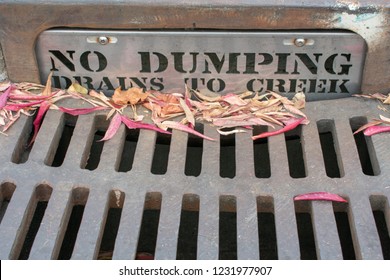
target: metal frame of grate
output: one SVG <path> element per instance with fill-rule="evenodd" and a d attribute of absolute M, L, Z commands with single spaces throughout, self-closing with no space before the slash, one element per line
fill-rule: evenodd
<path fill-rule="evenodd" d="M 379 114 L 375 102 L 352 98 L 308 103 L 305 111 L 311 123 L 303 127 L 296 143 L 301 144 L 301 160 L 304 164 L 302 177 L 292 179 L 291 170 L 296 163 L 289 160 L 288 135 L 279 135 L 267 139 L 269 155 L 269 178 L 258 178 L 255 173 L 254 144 L 249 134 L 238 134 L 234 137 L 233 150 L 223 150 L 219 136 L 213 127 L 204 125 L 204 133 L 219 140 L 202 142 L 201 149 L 201 168 L 199 176 L 185 176 L 188 135 L 174 130 L 170 140 L 166 170 L 157 175 L 151 172 L 157 136 L 155 132 L 141 130 L 138 135 L 131 171 L 118 172 L 127 131 L 122 124 L 117 136 L 103 144 L 98 165 L 91 170 L 86 169 L 91 145 L 96 142 L 95 131 L 108 126 L 104 118 L 93 115 L 79 116 L 76 121 L 57 111 L 48 112 L 27 159 L 23 159 L 22 149 L 26 147 L 32 124 L 31 118 L 23 117 L 9 132 L 9 136 L 0 138 L 1 182 L 0 259 L 56 259 L 61 258 L 84 259 L 98 259 L 106 242 L 111 242 L 111 259 L 135 259 L 148 247 L 154 259 L 177 259 L 180 254 L 198 259 L 219 259 L 224 258 L 253 259 L 266 258 L 291 259 L 311 258 L 320 259 L 378 259 L 389 258 L 389 242 L 390 215 L 389 208 L 390 184 L 388 180 L 390 172 L 390 134 L 382 134 L 367 138 L 367 153 L 372 166 L 372 174 L 367 176 L 361 166 L 368 158 L 360 157 L 352 131 L 365 118 L 369 120 Z M 332 179 L 324 162 L 320 133 L 330 132 L 333 137 L 334 147 L 339 174 Z M 348 200 L 347 204 L 318 201 L 299 203 L 293 201 L 295 195 L 318 191 L 325 191 L 339 194 Z M 58 167 L 51 166 L 66 123 L 74 127 L 66 155 Z M 233 165 L 234 172 L 224 178 L 220 176 L 220 165 Z M 263 224 L 260 213 L 269 213 L 273 222 Z M 233 158 L 221 158 L 220 152 L 234 153 Z M 346 238 L 342 228 L 342 223 L 348 223 Z M 148 246 L 140 246 L 141 239 L 145 239 Z M 192 249 L 191 253 L 186 255 L 183 248 Z M 110 238 L 106 231 L 115 228 Z M 263 241 L 267 233 L 274 236 Z M 154 224 L 148 232 L 148 221 Z M 111 215 L 119 208 L 119 216 Z M 382 220 L 381 232 L 377 221 Z M 185 224 L 194 228 L 186 231 Z M 188 220 L 193 213 L 196 218 Z M 270 246 L 271 254 L 265 251 Z"/>

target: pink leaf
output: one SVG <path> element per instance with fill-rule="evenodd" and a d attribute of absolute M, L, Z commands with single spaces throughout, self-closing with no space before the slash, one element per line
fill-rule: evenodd
<path fill-rule="evenodd" d="M 29 107 L 40 104 L 44 101 L 33 101 L 35 102 L 21 103 L 9 103 L 4 107 L 6 110 L 15 111 L 19 111 L 19 110 L 24 108 Z"/>
<path fill-rule="evenodd" d="M 122 116 L 121 119 L 124 124 L 130 129 L 146 129 L 156 131 L 161 133 L 170 134 L 171 134 L 171 132 L 161 129 L 153 125 L 134 121 L 124 116 Z"/>
<path fill-rule="evenodd" d="M 247 102 L 242 99 L 238 96 L 232 93 L 224 96 L 222 96 L 222 100 L 232 105 L 236 105 L 243 106 L 247 105 Z"/>
<path fill-rule="evenodd" d="M 110 109 L 111 108 L 100 106 L 96 107 L 88 108 L 73 108 L 59 107 L 59 111 L 60 110 L 65 113 L 75 116 L 87 114 L 97 111 L 102 110 Z"/>
<path fill-rule="evenodd" d="M 299 125 L 307 119 L 303 118 L 300 118 L 293 122 L 278 130 L 274 131 L 261 133 L 257 135 L 252 137 L 252 140 L 261 139 L 259 138 L 264 138 L 280 134 L 294 129 Z"/>
<path fill-rule="evenodd" d="M 211 141 L 215 141 L 215 139 L 208 137 L 189 127 L 183 124 L 177 122 L 171 121 L 165 121 L 162 123 L 165 127 L 166 126 L 169 128 L 175 129 L 189 133 L 197 136 Z"/>
<path fill-rule="evenodd" d="M 112 138 L 117 132 L 121 124 L 121 115 L 118 113 L 116 113 L 113 117 L 106 132 L 104 136 L 99 142 L 102 141 L 106 141 Z"/>
<path fill-rule="evenodd" d="M 15 94 L 10 94 L 9 98 L 13 100 L 21 100 L 25 101 L 30 100 L 45 100 L 50 98 L 57 94 L 59 92 L 55 92 L 51 94 L 46 96 L 40 95 L 35 95 L 33 94 L 29 95 Z"/>
<path fill-rule="evenodd" d="M 294 201 L 309 200 L 321 200 L 338 202 L 342 202 L 347 203 L 347 200 L 346 200 L 340 196 L 332 193 L 326 192 L 311 192 L 313 193 L 309 193 L 298 195 L 294 197 Z"/>
<path fill-rule="evenodd" d="M 373 125 L 375 126 L 371 126 L 365 129 L 363 133 L 364 133 L 365 136 L 371 136 L 380 133 L 386 132 L 390 132 L 390 126 L 383 126 Z"/>
<path fill-rule="evenodd" d="M 6 104 L 10 93 L 13 87 L 11 84 L 0 96 L 0 109 L 2 109 Z"/>
<path fill-rule="evenodd" d="M 34 129 L 34 133 L 32 138 L 30 142 L 30 145 L 34 142 L 36 138 L 41 125 L 42 120 L 45 114 L 52 104 L 47 101 L 43 101 L 37 113 L 37 115 L 33 123 Z"/>

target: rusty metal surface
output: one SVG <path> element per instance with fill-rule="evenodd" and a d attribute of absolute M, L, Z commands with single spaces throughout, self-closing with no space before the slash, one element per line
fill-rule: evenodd
<path fill-rule="evenodd" d="M 302 128 L 302 148 L 306 175 L 298 179 L 290 176 L 286 142 L 283 134 L 268 139 L 271 177 L 258 179 L 255 175 L 253 143 L 249 134 L 237 134 L 235 140 L 235 176 L 223 179 L 220 175 L 220 142 L 203 141 L 201 171 L 199 176 L 185 176 L 184 171 L 188 135 L 174 130 L 171 140 L 167 170 L 163 175 L 152 174 L 151 167 L 157 134 L 151 131 L 141 131 L 135 151 L 133 167 L 129 172 L 116 172 L 125 136 L 125 130 L 123 126 L 115 137 L 104 144 L 98 168 L 91 170 L 83 169 L 96 125 L 93 115 L 79 116 L 63 164 L 58 167 L 49 166 L 58 143 L 64 120 L 60 111 L 48 111 L 26 163 L 15 164 L 17 151 L 21 149 L 20 140 L 25 138 L 31 123 L 26 118 L 15 125 L 9 132 L 9 136 L 0 138 L 1 151 L 0 156 L 1 165 L 0 174 L 3 203 L 6 190 L 13 193 L 0 225 L 0 259 L 18 258 L 36 201 L 48 200 L 47 207 L 29 254 L 30 259 L 57 259 L 59 254 L 72 207 L 84 203 L 85 207 L 71 259 L 97 259 L 109 208 L 120 207 L 122 211 L 113 254 L 113 259 L 135 259 L 144 209 L 160 209 L 157 236 L 154 255 L 156 259 L 176 259 L 177 255 L 179 229 L 181 222 L 182 209 L 196 211 L 199 216 L 196 240 L 196 259 L 220 259 L 220 247 L 225 237 L 219 230 L 222 213 L 236 213 L 236 222 L 231 225 L 236 231 L 236 258 L 241 259 L 262 259 L 262 253 L 259 249 L 259 232 L 262 228 L 257 218 L 259 212 L 274 213 L 278 259 L 302 259 L 296 213 L 310 213 L 313 229 L 314 249 L 317 259 L 342 259 L 345 245 L 339 233 L 335 212 L 344 213 L 349 221 L 352 244 L 347 246 L 355 255 L 356 259 L 382 259 L 387 248 L 381 245 L 373 213 L 374 209 L 382 211 L 388 229 L 390 217 L 389 206 L 390 190 L 388 178 L 390 171 L 390 134 L 371 136 L 372 145 L 369 150 L 375 174 L 370 176 L 363 173 L 349 120 L 360 115 L 369 119 L 377 115 L 376 103 L 354 98 L 332 101 L 310 102 L 305 111 L 312 123 Z M 317 121 L 334 120 L 334 136 L 341 173 L 340 178 L 331 178 L 326 175 L 317 126 Z M 332 206 L 331 202 L 318 201 L 304 204 L 294 204 L 293 197 L 299 194 L 315 191 L 327 191 L 341 195 L 348 200 L 348 204 Z M 205 135 L 219 138 L 214 128 L 205 125 Z"/>
<path fill-rule="evenodd" d="M 208 2 L 207 1 L 152 1 L 40 1 L 30 1 L 0 1 L 0 44 L 2 45 L 9 78 L 15 81 L 40 81 L 34 51 L 35 41 L 40 32 L 50 28 L 61 27 L 106 29 L 147 30 L 151 29 L 166 30 L 178 29 L 183 30 L 201 30 L 205 29 L 236 30 L 262 30 L 279 29 L 283 30 L 300 29 L 324 30 L 341 29 L 350 30 L 357 33 L 365 39 L 368 46 L 362 92 L 372 92 L 376 91 L 387 92 L 390 88 L 388 81 L 390 70 L 390 65 L 386 62 L 388 58 L 388 49 L 390 45 L 389 2 L 384 0 L 366 1 L 339 0 L 335 1 L 278 1 L 271 3 L 263 0 L 257 1 L 233 1 L 229 0 Z"/>

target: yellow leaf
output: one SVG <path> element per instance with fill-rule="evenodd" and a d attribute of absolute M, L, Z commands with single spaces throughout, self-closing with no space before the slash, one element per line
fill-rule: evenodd
<path fill-rule="evenodd" d="M 112 95 L 112 99 L 115 104 L 122 105 L 126 105 L 128 104 L 135 105 L 140 102 L 143 102 L 149 95 L 149 93 L 145 92 L 143 92 L 143 89 L 134 87 L 130 88 L 126 90 L 122 90 L 120 87 L 115 90 L 113 97 Z"/>
<path fill-rule="evenodd" d="M 88 94 L 88 89 L 75 82 L 66 90 L 69 92 L 74 92 L 82 94 Z"/>

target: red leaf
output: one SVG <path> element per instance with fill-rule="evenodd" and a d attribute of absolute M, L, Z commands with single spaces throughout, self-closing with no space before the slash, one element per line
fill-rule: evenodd
<path fill-rule="evenodd" d="M 390 132 L 390 126 L 381 126 L 373 125 L 375 126 L 371 126 L 365 129 L 363 133 L 364 133 L 365 136 L 370 136 L 381 133 L 386 132 Z"/>
<path fill-rule="evenodd" d="M 106 141 L 110 139 L 115 135 L 119 128 L 121 124 L 121 115 L 118 113 L 116 113 L 112 119 L 108 128 L 104 136 L 99 142 L 102 141 Z"/>
<path fill-rule="evenodd" d="M 158 132 L 167 134 L 171 134 L 171 132 L 161 129 L 153 125 L 134 121 L 124 116 L 122 116 L 121 119 L 124 124 L 130 129 L 144 129 L 153 130 Z"/>
<path fill-rule="evenodd" d="M 332 193 L 324 192 L 311 192 L 313 193 L 309 193 L 298 195 L 294 197 L 294 201 L 309 200 L 321 200 L 338 202 L 342 202 L 347 203 L 347 200 L 346 200 L 340 196 Z"/>
<path fill-rule="evenodd" d="M 43 101 L 37 113 L 37 115 L 33 123 L 34 129 L 34 133 L 29 145 L 30 145 L 34 142 L 36 138 L 41 125 L 42 120 L 45 114 L 52 104 L 47 101 Z"/>
<path fill-rule="evenodd" d="M 44 101 L 40 100 L 42 101 L 37 101 L 25 103 L 9 103 L 4 107 L 6 110 L 15 111 L 19 111 L 19 110 L 24 108 L 29 107 L 40 104 Z"/>
<path fill-rule="evenodd" d="M 305 118 L 301 118 L 287 125 L 281 129 L 274 131 L 261 133 L 257 135 L 252 137 L 252 140 L 261 139 L 259 138 L 264 138 L 284 133 L 293 129 L 294 129 L 304 121 L 306 120 Z"/>
<path fill-rule="evenodd" d="M 48 99 L 52 97 L 58 93 L 58 91 L 46 96 L 40 95 L 36 95 L 32 94 L 30 95 L 14 94 L 10 94 L 9 98 L 13 100 L 21 100 L 25 101 L 30 100 L 44 100 Z"/>
<path fill-rule="evenodd" d="M 59 107 L 59 111 L 60 110 L 65 113 L 75 116 L 87 114 L 97 111 L 102 110 L 111 109 L 106 107 L 100 106 L 97 107 L 87 108 L 73 108 Z"/>
<path fill-rule="evenodd" d="M 11 84 L 0 96 L 0 109 L 2 109 L 6 104 L 10 93 L 13 87 Z"/>

